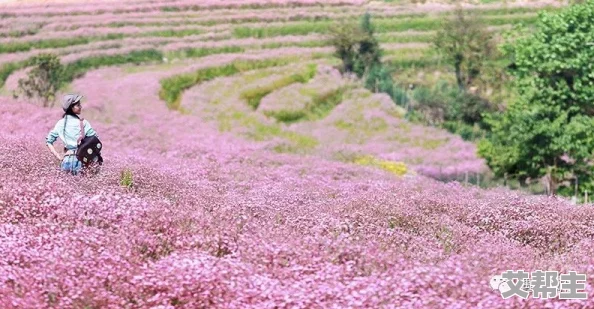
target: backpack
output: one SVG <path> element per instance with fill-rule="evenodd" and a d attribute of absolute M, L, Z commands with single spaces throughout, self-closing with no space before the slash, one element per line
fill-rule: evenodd
<path fill-rule="evenodd" d="M 88 165 L 95 162 L 99 163 L 100 165 L 103 163 L 103 159 L 101 156 L 101 151 L 103 147 L 101 142 L 97 136 L 85 136 L 84 131 L 83 117 L 80 120 L 81 135 L 79 138 L 77 143 L 78 145 L 75 155 L 80 162 L 84 165 Z"/>

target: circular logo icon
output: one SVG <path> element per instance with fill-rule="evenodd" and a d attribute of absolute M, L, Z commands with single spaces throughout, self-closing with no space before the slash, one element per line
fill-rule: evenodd
<path fill-rule="evenodd" d="M 92 154 L 93 152 L 93 151 L 90 147 L 87 151 L 88 154 Z"/>
<path fill-rule="evenodd" d="M 101 144 L 99 142 L 96 147 L 99 149 L 101 148 Z"/>

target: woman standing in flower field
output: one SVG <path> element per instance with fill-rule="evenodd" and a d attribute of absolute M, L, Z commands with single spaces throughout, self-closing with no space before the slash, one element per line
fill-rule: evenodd
<path fill-rule="evenodd" d="M 54 127 L 48 134 L 46 139 L 47 145 L 50 150 L 61 162 L 61 169 L 75 175 L 83 169 L 89 166 L 93 163 L 97 163 L 101 164 L 103 160 L 100 155 L 100 151 L 101 145 L 98 141 L 98 135 L 86 119 L 79 117 L 82 110 L 81 102 L 82 96 L 75 94 L 68 94 L 63 99 L 62 106 L 64 113 L 61 119 L 57 121 Z M 87 149 L 91 159 L 84 163 L 80 161 L 77 155 L 77 148 L 82 147 L 81 143 L 85 137 L 95 137 L 95 143 L 94 147 L 85 148 L 85 153 Z M 64 149 L 65 153 L 62 157 L 55 149 L 53 144 L 59 136 L 65 146 Z M 92 152 L 95 147 L 98 151 Z M 88 156 L 83 159 L 87 160 Z"/>

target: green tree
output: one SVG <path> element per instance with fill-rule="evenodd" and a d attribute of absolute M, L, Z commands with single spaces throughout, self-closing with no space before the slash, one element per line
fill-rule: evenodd
<path fill-rule="evenodd" d="M 511 103 L 503 115 L 491 115 L 487 121 L 491 126 L 492 133 L 479 144 L 479 153 L 498 176 L 508 175 L 516 177 L 521 180 L 540 178 L 546 179 L 549 194 L 569 195 L 573 191 L 571 187 L 561 187 L 560 183 L 570 183 L 575 179 L 579 180 L 580 190 L 591 188 L 593 180 L 592 159 L 594 148 L 594 78 L 594 49 L 590 45 L 594 40 L 594 2 L 590 1 L 588 3 L 571 6 L 559 12 L 541 12 L 535 30 L 503 45 L 503 51 L 513 62 L 510 68 L 519 98 Z"/>
<path fill-rule="evenodd" d="M 339 23 L 335 24 L 330 27 L 330 36 L 329 43 L 335 47 L 335 56 L 341 59 L 342 63 L 342 72 L 353 72 L 359 45 L 364 38 L 366 36 L 358 25 L 343 21 Z"/>
<path fill-rule="evenodd" d="M 377 70 L 381 70 L 381 58 L 382 54 L 378 40 L 374 37 L 374 28 L 371 22 L 371 16 L 367 11 L 362 17 L 360 27 L 362 34 L 360 41 L 358 43 L 358 50 L 356 54 L 354 66 L 354 71 L 357 75 L 360 78 L 368 74 L 375 66 Z"/>
<path fill-rule="evenodd" d="M 18 88 L 13 96 L 18 97 L 19 93 L 24 94 L 28 99 L 35 98 L 40 99 L 44 107 L 53 106 L 56 94 L 62 83 L 63 67 L 58 57 L 54 54 L 40 54 L 32 59 L 30 64 L 32 68 L 28 73 L 26 78 L 21 78 L 18 82 Z"/>
<path fill-rule="evenodd" d="M 466 11 L 459 6 L 453 13 L 453 17 L 445 21 L 435 37 L 434 44 L 435 48 L 441 53 L 448 63 L 452 64 L 454 68 L 458 87 L 462 90 L 466 90 L 479 78 L 486 68 L 490 60 L 494 58 L 496 54 L 496 50 L 492 34 L 474 12 L 470 11 Z"/>
<path fill-rule="evenodd" d="M 362 17 L 359 25 L 347 22 L 342 22 L 331 27 L 331 35 L 330 42 L 335 48 L 335 55 L 342 60 L 342 72 L 354 72 L 359 78 L 361 78 L 366 88 L 374 92 L 380 92 L 388 94 L 398 105 L 405 105 L 408 100 L 406 93 L 402 88 L 394 84 L 392 77 L 392 73 L 381 61 L 382 52 L 379 43 L 374 34 L 374 28 L 371 22 L 371 16 L 367 11 Z"/>

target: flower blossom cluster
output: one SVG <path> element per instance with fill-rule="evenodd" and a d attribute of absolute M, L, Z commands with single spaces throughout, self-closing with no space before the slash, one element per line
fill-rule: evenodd
<path fill-rule="evenodd" d="M 105 67 L 92 70 L 69 84 L 69 90 L 83 94 L 83 114 L 102 138 L 104 163 L 99 174 L 82 177 L 64 174 L 44 143 L 46 136 L 63 114 L 59 104 L 45 109 L 24 99 L 0 98 L 0 308 L 519 308 L 594 308 L 594 300 L 529 299 L 524 301 L 506 300 L 489 286 L 490 277 L 508 270 L 535 270 L 576 271 L 587 275 L 585 292 L 593 294 L 594 285 L 594 206 L 577 207 L 562 198 L 533 196 L 501 188 L 486 190 L 456 182 L 444 183 L 431 179 L 484 171 L 485 163 L 476 156 L 474 145 L 444 131 L 412 124 L 403 118 L 403 111 L 386 95 L 372 93 L 343 78 L 323 60 L 310 56 L 331 51 L 329 47 L 313 48 L 285 47 L 258 50 L 263 44 L 286 43 L 320 39 L 317 35 L 201 42 L 210 33 L 182 38 L 125 38 L 118 47 L 95 41 L 84 47 L 65 47 L 58 50 L 65 63 L 92 56 L 120 54 L 148 47 L 168 52 L 186 48 L 246 46 L 246 53 L 217 54 L 160 65 L 129 68 Z M 157 10 L 170 6 L 315 5 L 319 0 L 261 0 L 237 1 L 136 0 L 132 2 L 71 4 L 6 8 L 6 14 L 82 13 Z M 306 82 L 280 87 L 262 98 L 261 108 L 272 112 L 287 108 L 304 109 L 324 95 L 341 100 L 320 119 L 281 125 L 263 117 L 260 110 L 253 110 L 240 98 L 243 90 L 265 87 L 298 71 L 316 60 L 317 74 Z M 263 60 L 283 57 L 298 59 L 287 65 L 216 78 L 187 89 L 180 99 L 189 112 L 170 111 L 159 97 L 162 79 L 207 68 L 222 67 L 238 60 Z M 261 141 L 236 134 L 240 130 L 264 131 L 278 138 L 303 136 L 318 143 L 307 155 L 269 151 L 276 140 Z M 336 160 L 338 153 L 346 157 L 361 154 L 370 155 L 370 161 L 401 162 L 418 174 L 402 177 L 354 160 Z M 238 127 L 220 131 L 217 121 L 224 117 L 237 120 Z M 334 5 L 363 3 L 358 0 L 336 0 L 325 2 Z M 7 62 L 35 52 L 7 54 Z M 54 144 L 61 153 L 60 140 Z"/>
<path fill-rule="evenodd" d="M 175 122 L 176 115 L 150 116 L 144 122 L 127 124 L 121 120 L 139 112 L 135 100 L 121 104 L 112 124 L 95 122 L 106 143 L 105 156 L 110 162 L 91 180 L 60 174 L 40 139 L 59 113 L 4 99 L 0 102 L 0 120 L 5 124 L 0 142 L 0 204 L 0 253 L 0 307 L 148 307 L 163 306 L 241 308 L 284 306 L 300 308 L 321 307 L 400 307 L 513 308 L 513 304 L 491 291 L 488 282 L 491 275 L 509 269 L 536 269 L 575 270 L 592 274 L 592 259 L 584 253 L 592 249 L 594 208 L 577 208 L 562 200 L 529 197 L 503 190 L 486 191 L 424 179 L 399 179 L 363 168 L 312 158 L 277 156 L 201 126 L 199 122 Z M 556 299 L 542 300 L 532 299 L 526 302 L 526 308 L 589 306 L 592 300 L 570 303 Z M 185 129 L 186 142 L 171 138 L 166 148 L 159 147 L 159 136 L 152 134 L 149 127 L 158 128 L 163 135 L 178 134 Z M 132 188 L 121 187 L 118 181 L 122 169 L 131 169 L 135 180 Z M 27 165 L 21 162 L 22 155 L 30 158 Z M 28 125 L 16 120 L 29 118 Z M 146 142 L 128 144 L 133 139 Z M 588 292 L 593 281 L 588 277 Z M 127 86 L 133 81 L 120 80 Z"/>

